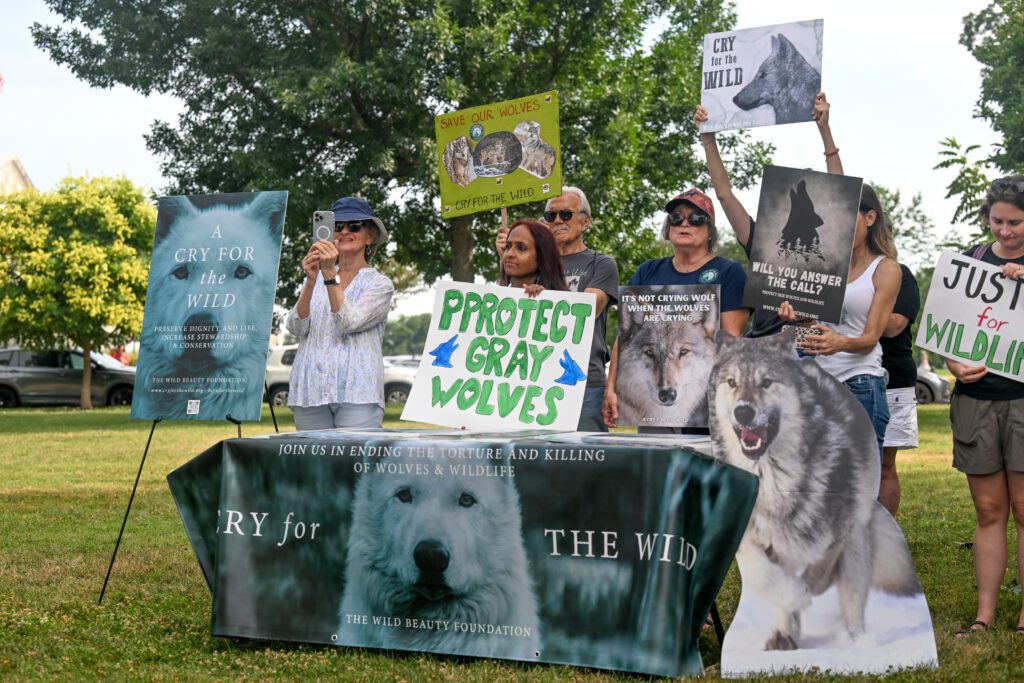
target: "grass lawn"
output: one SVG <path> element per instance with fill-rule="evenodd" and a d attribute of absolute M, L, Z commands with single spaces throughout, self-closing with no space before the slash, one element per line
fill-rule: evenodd
<path fill-rule="evenodd" d="M 86 411 L 59 409 L 0 410 L 0 639 L 0 678 L 7 680 L 46 679 L 311 679 L 422 681 L 507 680 L 545 681 L 638 680 L 633 677 L 570 668 L 308 646 L 214 638 L 209 633 L 211 599 L 164 480 L 167 473 L 218 440 L 236 435 L 234 425 L 172 422 L 159 424 L 103 607 L 96 602 L 150 425 L 129 420 L 127 407 Z M 933 616 L 941 668 L 938 672 L 894 673 L 888 680 L 1013 680 L 1024 676 L 1024 636 L 1012 634 L 1021 601 L 1015 568 L 1008 571 L 993 631 L 959 642 L 952 635 L 974 617 L 974 594 L 971 551 L 960 546 L 973 533 L 973 512 L 964 477 L 950 468 L 951 441 L 946 405 L 931 405 L 920 409 L 922 448 L 899 455 L 903 494 L 899 520 L 907 537 Z M 734 565 L 718 603 L 727 624 L 739 596 L 739 575 Z M 716 678 L 719 649 L 707 632 L 701 647 L 709 678 Z M 274 431 L 267 408 L 261 425 L 243 425 L 245 436 Z M 400 427 L 397 410 L 389 409 L 385 426 Z M 289 411 L 282 411 L 282 432 L 294 429 Z"/>

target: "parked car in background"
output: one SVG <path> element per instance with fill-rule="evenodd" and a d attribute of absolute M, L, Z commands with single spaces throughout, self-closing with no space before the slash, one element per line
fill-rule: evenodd
<path fill-rule="evenodd" d="M 0 348 L 0 407 L 13 407 L 21 405 L 80 405 L 84 359 L 81 350 L 56 350 L 32 351 L 14 347 Z M 136 369 L 125 365 L 107 355 L 93 352 L 91 356 L 91 397 L 94 405 L 130 405 L 133 394 Z"/>
<path fill-rule="evenodd" d="M 938 402 L 948 402 L 950 398 L 950 382 L 929 369 L 919 366 L 917 369 L 916 392 L 916 399 L 919 404 Z"/>
<path fill-rule="evenodd" d="M 275 407 L 287 406 L 288 394 L 288 387 L 291 369 L 294 362 L 297 345 L 287 345 L 272 348 L 269 352 L 266 378 L 269 399 Z M 395 365 L 385 358 L 383 376 L 385 401 L 389 404 L 405 404 L 415 378 L 417 366 Z"/>

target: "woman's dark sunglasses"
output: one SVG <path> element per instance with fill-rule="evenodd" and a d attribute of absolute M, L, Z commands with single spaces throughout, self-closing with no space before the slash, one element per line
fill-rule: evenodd
<path fill-rule="evenodd" d="M 543 215 L 544 222 L 553 223 L 557 216 L 564 222 L 568 222 L 573 216 L 577 212 L 572 210 L 565 209 L 557 211 L 545 211 Z"/>
<path fill-rule="evenodd" d="M 336 222 L 334 230 L 337 233 L 347 228 L 349 232 L 354 234 L 360 232 L 364 226 L 364 221 L 349 221 L 345 222 Z"/>
<path fill-rule="evenodd" d="M 700 227 L 706 224 L 708 220 L 708 216 L 702 213 L 695 211 L 688 216 L 678 213 L 672 213 L 668 215 L 668 223 L 672 226 L 681 226 L 685 221 L 694 227 Z"/>

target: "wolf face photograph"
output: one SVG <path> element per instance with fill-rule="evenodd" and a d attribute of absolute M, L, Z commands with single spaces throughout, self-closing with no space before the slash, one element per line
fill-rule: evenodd
<path fill-rule="evenodd" d="M 700 126 L 700 132 L 707 132 L 811 121 L 815 97 L 821 88 L 823 20 L 814 20 L 709 34 L 705 38 L 701 104 L 709 111 L 709 119 Z"/>
<path fill-rule="evenodd" d="M 421 650 L 474 656 L 537 660 L 541 641 L 534 588 L 523 542 L 519 495 L 511 477 L 467 476 L 451 470 L 442 476 L 391 473 L 395 467 L 379 473 L 373 462 L 357 482 L 347 556 L 343 596 L 338 615 L 338 644 L 344 645 Z M 368 623 L 357 623 L 360 616 L 368 616 Z M 490 460 L 488 465 L 500 465 L 503 461 Z"/>
<path fill-rule="evenodd" d="M 714 359 L 714 336 L 719 326 L 718 293 L 715 288 L 683 285 L 622 289 L 623 297 L 650 295 L 655 303 L 649 306 L 623 303 L 619 308 L 618 362 L 616 386 L 620 424 L 665 427 L 707 427 L 707 381 Z M 675 310 L 682 302 L 657 304 L 658 297 L 683 296 L 685 291 L 691 311 Z M 702 305 L 697 304 L 700 298 L 711 299 Z"/>
<path fill-rule="evenodd" d="M 261 402 L 287 195 L 284 191 L 222 195 L 165 197 L 160 199 L 146 302 L 132 417 L 138 419 L 185 419 L 222 420 L 228 413 L 237 419 L 258 419 Z"/>
<path fill-rule="evenodd" d="M 787 333 L 754 340 L 719 334 L 716 362 L 709 383 L 710 427 L 714 457 L 759 476 L 760 487 L 748 526 L 737 554 L 743 588 L 739 608 L 723 647 L 723 669 L 739 673 L 807 666 L 854 671 L 885 671 L 888 665 L 912 666 L 934 660 L 934 640 L 926 602 L 906 543 L 896 522 L 877 501 L 881 462 L 869 418 L 853 394 L 809 358 L 799 359 L 794 352 L 793 335 Z M 865 660 L 865 649 L 876 646 L 886 654 L 877 661 Z M 799 650 L 815 650 L 809 654 L 788 654 Z"/>

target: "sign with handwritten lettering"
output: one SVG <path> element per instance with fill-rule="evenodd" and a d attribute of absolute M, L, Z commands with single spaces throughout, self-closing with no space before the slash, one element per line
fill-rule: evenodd
<path fill-rule="evenodd" d="M 442 213 L 445 219 L 523 203 L 541 201 L 561 195 L 562 181 L 557 92 L 551 91 L 526 97 L 438 115 L 435 120 Z"/>
<path fill-rule="evenodd" d="M 966 256 L 942 252 L 935 268 L 916 340 L 917 346 L 959 362 L 976 366 L 984 365 L 990 372 L 1020 382 L 1024 380 L 1024 280 L 1006 278 L 999 267 Z"/>
<path fill-rule="evenodd" d="M 442 281 L 438 284 L 433 313 L 419 370 L 401 418 L 459 428 L 505 431 L 532 428 L 575 431 L 583 401 L 597 299 L 593 294 L 546 290 L 536 297 L 527 296 L 523 289 Z"/>

